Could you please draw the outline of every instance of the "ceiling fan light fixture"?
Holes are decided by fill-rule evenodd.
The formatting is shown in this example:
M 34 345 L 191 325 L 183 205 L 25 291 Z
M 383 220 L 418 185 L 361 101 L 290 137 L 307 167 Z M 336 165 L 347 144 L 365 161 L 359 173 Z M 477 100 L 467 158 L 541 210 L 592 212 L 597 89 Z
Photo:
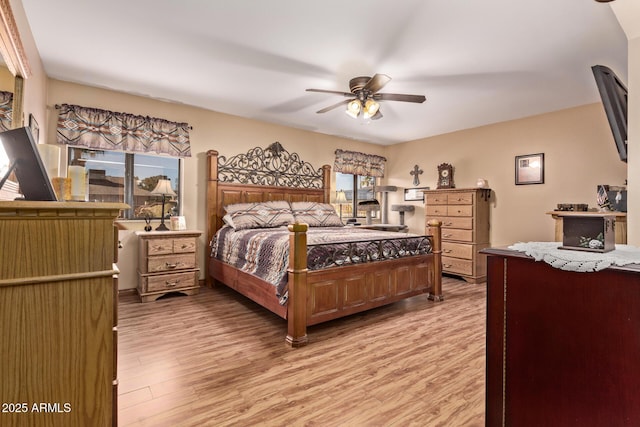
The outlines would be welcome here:
M 354 99 L 347 104 L 346 114 L 354 118 L 357 118 L 362 108 L 362 106 L 359 100 L 358 99 Z
M 379 108 L 379 103 L 372 99 L 367 99 L 364 106 L 364 119 L 368 119 L 372 117 L 378 112 Z

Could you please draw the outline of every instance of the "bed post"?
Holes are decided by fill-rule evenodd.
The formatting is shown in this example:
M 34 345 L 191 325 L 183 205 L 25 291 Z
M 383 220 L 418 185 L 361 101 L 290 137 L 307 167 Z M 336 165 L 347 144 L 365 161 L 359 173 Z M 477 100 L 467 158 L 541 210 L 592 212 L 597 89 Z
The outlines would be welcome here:
M 432 236 L 432 252 L 434 255 L 434 281 L 431 292 L 428 295 L 428 299 L 438 302 L 444 300 L 444 296 L 442 293 L 442 258 L 441 235 L 441 221 L 434 219 L 428 221 L 428 234 Z
M 322 165 L 322 178 L 324 194 L 324 203 L 330 203 L 331 197 L 331 166 L 327 165 Z
M 307 254 L 306 250 L 308 225 L 303 223 L 295 223 L 288 226 L 290 233 L 290 246 L 288 276 L 288 311 L 287 315 L 288 327 L 288 333 L 285 341 L 292 347 L 300 347 L 306 345 L 308 341 L 306 330 L 307 314 Z
M 207 153 L 207 195 L 206 199 L 207 225 L 207 239 L 206 244 L 209 251 L 212 249 L 208 247 L 216 231 L 217 222 L 218 186 L 218 152 L 215 150 L 209 150 Z M 208 256 L 205 265 L 205 282 L 208 287 L 212 287 L 213 283 L 209 270 Z

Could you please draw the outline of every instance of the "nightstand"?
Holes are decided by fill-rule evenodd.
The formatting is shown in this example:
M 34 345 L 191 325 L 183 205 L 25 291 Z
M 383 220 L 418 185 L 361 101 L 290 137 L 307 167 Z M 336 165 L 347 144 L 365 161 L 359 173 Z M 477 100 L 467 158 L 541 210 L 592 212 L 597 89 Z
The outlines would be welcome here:
M 201 231 L 186 231 L 162 231 L 140 232 L 135 233 L 139 240 L 138 273 L 138 285 L 137 290 L 142 302 L 154 301 L 158 298 L 170 292 L 179 292 L 188 295 L 198 294 L 199 288 L 199 269 L 197 261 L 197 244 Z

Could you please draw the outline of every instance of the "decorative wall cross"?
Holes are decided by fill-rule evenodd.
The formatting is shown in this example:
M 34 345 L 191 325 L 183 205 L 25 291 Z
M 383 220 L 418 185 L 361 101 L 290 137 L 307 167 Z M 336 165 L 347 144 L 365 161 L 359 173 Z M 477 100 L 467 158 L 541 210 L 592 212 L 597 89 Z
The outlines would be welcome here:
M 413 184 L 414 186 L 418 186 L 420 184 L 419 179 L 419 175 L 423 173 L 423 170 L 420 169 L 418 165 L 415 165 L 412 171 L 410 171 L 410 175 L 414 176 L 413 177 Z

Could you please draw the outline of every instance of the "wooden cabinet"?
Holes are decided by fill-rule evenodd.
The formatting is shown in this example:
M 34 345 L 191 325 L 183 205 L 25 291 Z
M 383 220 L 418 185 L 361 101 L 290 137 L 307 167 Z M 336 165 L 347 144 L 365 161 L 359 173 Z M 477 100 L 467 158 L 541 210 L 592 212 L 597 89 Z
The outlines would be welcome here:
M 536 261 L 520 252 L 493 248 L 484 250 L 488 255 L 486 363 L 486 426 L 574 426 L 587 427 L 640 425 L 640 366 L 637 362 L 640 358 L 640 264 L 609 268 L 596 272 L 574 272 L 557 269 L 542 261 Z
M 470 188 L 472 189 L 445 189 L 425 191 L 425 202 L 426 222 L 435 219 L 442 222 L 442 258 L 443 272 L 459 276 L 472 283 L 478 283 L 486 280 L 486 257 L 479 251 L 489 246 L 490 238 L 490 220 L 489 201 L 491 193 L 490 189 Z
M 199 290 L 199 268 L 197 262 L 197 244 L 201 231 L 153 231 L 151 232 L 135 232 L 139 239 L 138 278 L 138 285 L 137 289 L 142 302 L 153 301 L 170 292 L 180 292 L 190 295 L 197 294 Z
M 125 204 L 114 203 L 48 202 L 0 202 L 0 389 L 1 404 L 0 424 L 4 426 L 45 425 L 84 426 L 111 426 L 117 424 L 117 269 L 115 265 L 118 241 L 114 221 Z

